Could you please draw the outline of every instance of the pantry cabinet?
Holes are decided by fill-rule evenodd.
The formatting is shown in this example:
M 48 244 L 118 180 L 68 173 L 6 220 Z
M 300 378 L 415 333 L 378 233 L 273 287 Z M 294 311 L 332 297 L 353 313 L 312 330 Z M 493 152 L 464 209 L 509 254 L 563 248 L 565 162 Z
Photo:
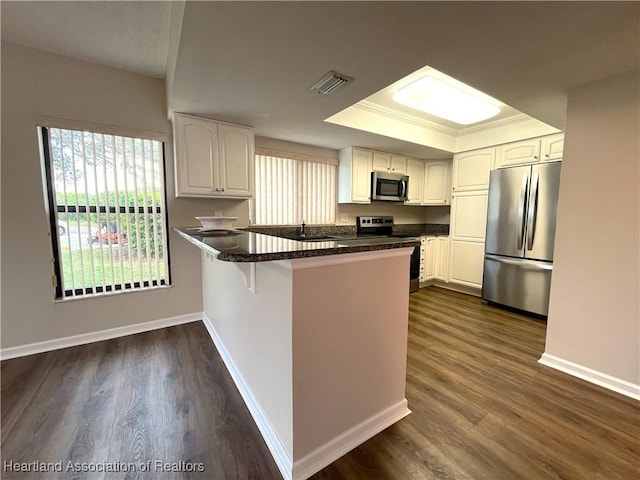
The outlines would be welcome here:
M 495 148 L 489 148 L 456 154 L 453 158 L 452 192 L 469 191 L 488 189 L 490 171 L 494 169 L 495 159 Z
M 366 204 L 370 203 L 371 177 L 371 172 L 373 168 L 373 151 L 351 147 L 340 150 L 339 155 L 338 180 L 338 203 L 355 203 Z
M 450 233 L 451 237 L 449 247 L 448 278 L 450 282 L 477 289 L 482 286 L 482 274 L 484 255 L 484 247 L 487 213 L 488 190 L 479 190 L 454 193 L 452 199 Z
M 176 197 L 239 198 L 251 198 L 254 192 L 254 134 L 251 128 L 228 124 L 184 114 L 174 114 L 173 121 Z

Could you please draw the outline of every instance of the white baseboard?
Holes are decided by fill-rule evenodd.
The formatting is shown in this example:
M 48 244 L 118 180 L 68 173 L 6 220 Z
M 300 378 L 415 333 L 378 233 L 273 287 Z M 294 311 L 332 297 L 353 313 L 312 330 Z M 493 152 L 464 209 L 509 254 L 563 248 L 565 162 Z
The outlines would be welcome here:
M 279 469 L 285 480 L 292 480 L 292 458 L 253 393 L 241 374 L 219 336 L 216 331 L 210 319 L 203 313 L 203 322 L 223 361 L 242 397 Z
M 364 442 L 411 413 L 407 406 L 407 399 L 403 400 L 359 424 L 309 453 L 304 457 L 294 462 L 293 469 L 293 478 L 299 480 L 308 478 Z
M 560 358 L 544 352 L 538 362 L 542 364 L 579 378 L 640 401 L 640 385 L 636 385 L 626 381 Z
M 65 348 L 111 339 L 154 330 L 200 320 L 202 319 L 202 312 L 187 314 L 141 323 L 108 329 L 99 331 L 76 335 L 18 346 L 0 349 L 0 360 L 5 360 Z

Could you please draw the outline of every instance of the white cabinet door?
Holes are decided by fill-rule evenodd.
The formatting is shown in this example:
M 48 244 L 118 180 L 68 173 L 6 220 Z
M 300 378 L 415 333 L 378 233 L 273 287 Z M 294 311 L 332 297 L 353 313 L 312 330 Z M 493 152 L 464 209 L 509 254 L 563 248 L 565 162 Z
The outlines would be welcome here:
M 353 174 L 352 183 L 352 200 L 356 203 L 370 203 L 371 185 L 372 157 L 371 152 L 354 149 L 352 170 Z
M 422 201 L 423 205 L 446 205 L 450 203 L 450 161 L 443 160 L 437 161 L 425 161 L 425 170 L 424 183 Z
M 427 236 L 425 244 L 425 276 L 427 280 L 435 278 L 436 251 L 436 236 Z
M 452 239 L 450 245 L 451 253 L 449 281 L 472 287 L 481 287 L 482 283 L 484 256 L 484 243 Z
M 436 279 L 448 282 L 448 264 L 449 256 L 448 252 L 449 240 L 449 236 L 437 236 L 435 240 L 435 263 L 434 274 Z
M 218 127 L 219 149 L 219 191 L 220 195 L 232 197 L 249 197 L 253 196 L 254 175 L 253 171 L 254 163 L 254 138 L 253 131 L 240 127 L 220 123 Z
M 478 150 L 453 155 L 453 164 L 452 187 L 453 192 L 488 189 L 489 181 L 489 172 L 494 168 L 495 158 L 495 148 L 490 148 L 486 149 Z
M 405 204 L 410 205 L 421 205 L 423 202 L 423 192 L 425 168 L 424 161 L 410 158 L 407 161 L 407 165 L 406 172 L 409 177 L 407 201 L 405 201 Z
M 194 117 L 175 114 L 173 121 L 174 153 L 176 192 L 176 196 L 210 196 L 214 194 L 217 183 L 218 145 L 218 135 L 217 124 L 210 121 L 198 119 Z
M 174 114 L 173 122 L 174 134 L 174 155 L 177 197 L 208 197 L 249 198 L 253 196 L 254 137 L 253 130 L 247 127 L 236 126 L 182 114 Z
M 515 142 L 498 146 L 496 152 L 496 168 L 516 165 L 536 163 L 540 161 L 540 139 L 530 139 L 525 141 Z
M 373 170 L 379 171 L 383 171 L 405 175 L 407 171 L 407 161 L 406 157 L 391 154 L 384 152 L 372 151 L 373 159 Z
M 563 132 L 558 134 L 553 135 L 541 138 L 541 157 L 542 161 L 562 160 L 563 154 L 564 140 L 564 136 Z
M 455 194 L 452 200 L 451 219 L 449 248 L 448 277 L 449 282 L 456 283 L 470 287 L 481 287 L 482 277 L 487 209 L 488 191 L 471 191 Z
M 398 174 L 407 175 L 407 158 L 405 157 L 394 155 L 390 155 L 390 172 Z
M 479 191 L 477 192 L 465 192 L 454 195 L 452 202 L 451 217 L 451 234 L 454 239 L 463 239 L 484 242 L 486 226 L 487 211 L 488 191 Z
M 370 204 L 372 160 L 373 152 L 366 150 L 355 148 L 346 148 L 339 151 L 338 182 L 338 203 L 351 203 Z
M 380 171 L 390 171 L 391 155 L 388 153 L 380 152 L 372 151 L 373 159 L 373 170 Z

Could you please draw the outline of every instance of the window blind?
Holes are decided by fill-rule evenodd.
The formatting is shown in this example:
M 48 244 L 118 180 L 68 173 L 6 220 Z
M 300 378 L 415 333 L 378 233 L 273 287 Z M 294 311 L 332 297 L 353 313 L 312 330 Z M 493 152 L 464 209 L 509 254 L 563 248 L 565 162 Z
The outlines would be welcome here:
M 166 225 L 163 144 L 155 140 L 57 128 L 42 128 L 50 214 L 53 234 L 52 239 L 55 255 L 56 297 L 62 298 L 169 284 L 169 278 Z
M 305 161 L 266 155 L 256 155 L 255 175 L 256 185 L 254 223 L 260 225 L 290 225 L 299 224 L 303 220 L 309 224 L 334 224 L 336 204 L 336 166 L 331 164 Z

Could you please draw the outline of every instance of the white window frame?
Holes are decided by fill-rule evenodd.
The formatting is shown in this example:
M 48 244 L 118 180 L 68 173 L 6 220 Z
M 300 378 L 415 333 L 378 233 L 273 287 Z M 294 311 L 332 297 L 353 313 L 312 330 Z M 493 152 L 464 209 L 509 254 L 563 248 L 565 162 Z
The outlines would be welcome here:
M 40 118 L 38 130 L 44 177 L 44 186 L 51 229 L 51 244 L 53 252 L 53 283 L 56 300 L 75 298 L 129 291 L 136 291 L 171 285 L 170 272 L 166 183 L 166 161 L 164 152 L 166 136 L 160 134 L 120 129 L 113 127 L 70 121 Z M 154 178 L 140 180 L 137 173 L 134 185 L 121 184 L 123 191 L 118 192 L 118 167 L 108 173 L 113 176 L 114 190 L 108 190 L 116 199 L 101 206 L 96 193 L 96 202 L 89 201 L 89 194 L 84 204 L 78 204 L 79 193 L 88 192 L 87 172 L 96 175 L 95 170 L 87 169 L 86 160 L 92 153 L 85 152 L 85 136 L 90 136 L 106 152 L 110 146 L 116 166 L 116 142 L 121 142 L 121 152 L 130 145 L 133 149 L 133 158 L 151 158 L 150 163 L 142 159 L 143 178 L 150 167 Z M 72 168 L 84 169 L 84 188 L 78 189 L 79 178 L 74 182 L 64 182 L 63 192 L 57 192 L 53 166 L 55 152 L 51 151 L 51 133 L 54 129 L 78 135 L 83 146 L 81 155 L 72 152 Z M 72 214 L 76 216 L 77 247 L 81 268 L 82 285 L 75 282 L 73 268 L 67 271 L 67 277 L 63 278 L 62 234 L 58 220 L 60 213 Z M 107 275 L 96 279 L 96 266 L 93 262 L 94 244 L 91 238 L 95 229 L 98 240 L 95 249 L 108 250 L 107 268 L 111 268 L 110 281 L 105 281 Z M 86 240 L 88 247 L 82 244 L 79 215 L 87 215 L 89 236 Z M 89 278 L 85 278 L 85 266 L 82 259 L 88 253 L 91 259 Z M 130 266 L 130 278 L 116 274 L 118 267 L 122 273 L 125 266 Z M 65 205 L 57 205 L 57 193 L 63 193 Z M 67 193 L 75 193 L 76 204 L 69 204 Z M 120 194 L 124 194 L 128 205 L 119 205 Z M 130 245 L 132 237 L 136 238 L 135 247 Z M 141 164 L 128 165 L 136 170 Z M 92 215 L 98 218 L 92 225 L 91 220 Z M 127 163 L 123 152 L 120 161 Z M 136 145 L 140 146 L 136 157 Z M 67 184 L 73 191 L 67 192 Z M 111 233 L 115 225 L 117 233 Z M 101 258 L 106 257 L 105 253 L 100 253 Z M 74 254 L 69 252 L 70 261 Z M 95 144 L 93 154 L 96 159 Z M 130 233 L 128 240 L 125 231 Z M 69 229 L 70 221 L 65 224 Z M 104 272 L 104 262 L 101 266 Z

